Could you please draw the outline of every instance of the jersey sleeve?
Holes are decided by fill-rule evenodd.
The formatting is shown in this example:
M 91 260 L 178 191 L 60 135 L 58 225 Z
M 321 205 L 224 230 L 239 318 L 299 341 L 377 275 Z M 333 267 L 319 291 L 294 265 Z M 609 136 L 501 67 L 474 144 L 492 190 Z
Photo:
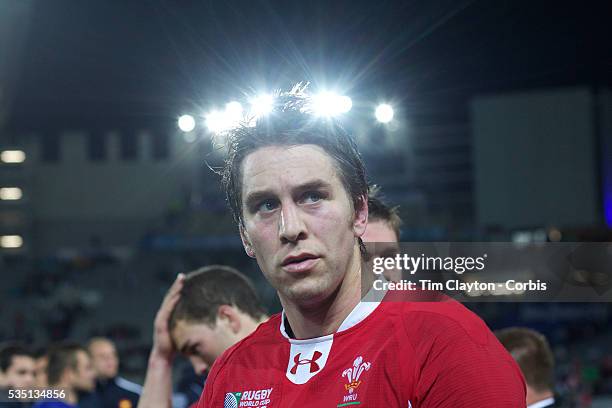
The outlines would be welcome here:
M 221 366 L 223 366 L 225 362 L 225 358 L 220 358 L 215 361 L 212 367 L 210 372 L 207 377 L 202 394 L 197 404 L 196 408 L 200 408 L 213 407 L 213 401 L 212 403 L 214 387 L 220 375 Z
M 406 324 L 413 326 L 411 333 L 413 339 L 412 343 L 417 357 L 415 371 L 417 379 L 412 406 L 416 408 L 476 408 L 480 407 L 513 408 L 526 407 L 525 384 L 520 370 L 512 358 L 481 320 L 469 322 L 465 325 L 450 318 L 434 314 L 420 313 L 416 319 L 407 320 Z M 418 328 L 415 333 L 414 326 Z

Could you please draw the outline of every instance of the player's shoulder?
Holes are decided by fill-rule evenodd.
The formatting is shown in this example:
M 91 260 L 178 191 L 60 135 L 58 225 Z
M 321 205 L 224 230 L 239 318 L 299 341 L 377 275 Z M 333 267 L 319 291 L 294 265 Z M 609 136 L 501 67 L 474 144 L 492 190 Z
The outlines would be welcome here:
M 274 350 L 274 346 L 277 346 L 282 339 L 279 328 L 280 328 L 281 314 L 271 316 L 267 321 L 260 324 L 255 331 L 229 348 L 216 360 L 211 369 L 206 382 L 203 396 L 200 400 L 198 407 L 203 406 L 201 401 L 206 401 L 207 396 L 210 397 L 216 384 L 223 384 L 228 379 L 227 375 L 238 372 L 243 372 L 254 365 L 261 364 L 261 361 L 266 361 L 270 354 L 265 351 L 269 350 Z
M 469 339 L 479 345 L 489 344 L 493 335 L 482 319 L 462 304 L 451 298 L 444 297 L 434 302 L 391 302 L 386 305 L 390 315 L 394 317 L 404 329 L 403 333 L 413 339 L 433 339 L 439 336 Z

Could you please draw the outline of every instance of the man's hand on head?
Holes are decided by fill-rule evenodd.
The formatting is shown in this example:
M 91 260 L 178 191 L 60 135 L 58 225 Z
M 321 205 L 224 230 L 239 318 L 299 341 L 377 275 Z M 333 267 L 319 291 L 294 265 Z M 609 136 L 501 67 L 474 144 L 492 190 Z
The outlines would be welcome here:
M 169 319 L 180 297 L 184 284 L 185 277 L 184 274 L 179 274 L 165 296 L 155 318 L 154 325 L 153 347 L 149 359 L 145 381 L 142 392 L 139 399 L 138 408 L 170 408 L 172 405 L 171 401 L 172 397 L 172 365 L 176 350 L 171 337 L 169 327 Z
M 166 294 L 154 321 L 154 336 L 153 341 L 152 356 L 172 362 L 176 352 L 169 330 L 169 319 L 173 310 L 179 300 L 184 283 L 185 275 L 181 273 L 177 277 L 175 281 Z

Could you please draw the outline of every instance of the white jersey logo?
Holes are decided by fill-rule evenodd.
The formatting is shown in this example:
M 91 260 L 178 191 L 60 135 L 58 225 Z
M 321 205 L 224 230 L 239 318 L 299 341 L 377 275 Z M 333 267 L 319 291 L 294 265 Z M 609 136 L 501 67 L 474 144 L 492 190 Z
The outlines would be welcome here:
M 371 366 L 371 362 L 363 362 L 363 356 L 359 356 L 353 361 L 353 366 L 343 371 L 342 376 L 347 378 L 349 384 L 345 384 L 345 388 L 351 395 L 357 387 L 358 388 L 361 383 L 360 378 L 363 372 L 369 370 Z
M 267 388 L 269 389 L 250 390 L 239 392 L 227 392 L 224 401 L 224 408 L 235 408 L 250 407 L 267 408 L 271 401 L 270 399 L 273 388 Z
M 286 377 L 295 384 L 303 384 L 307 382 L 324 368 L 327 361 L 333 341 L 331 337 L 328 340 L 320 342 L 294 343 L 291 344 L 290 355 L 286 373 Z

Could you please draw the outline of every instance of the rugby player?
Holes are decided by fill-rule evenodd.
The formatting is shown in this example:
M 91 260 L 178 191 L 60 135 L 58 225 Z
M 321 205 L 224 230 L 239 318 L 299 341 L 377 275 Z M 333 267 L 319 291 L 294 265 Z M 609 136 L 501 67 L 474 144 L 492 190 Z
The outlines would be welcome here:
M 361 302 L 361 267 L 364 250 L 361 238 L 367 227 L 368 208 L 365 170 L 355 143 L 339 125 L 330 118 L 315 118 L 304 90 L 296 86 L 292 91 L 277 97 L 275 110 L 252 126 L 244 126 L 228 133 L 228 157 L 223 172 L 224 187 L 247 254 L 256 260 L 265 277 L 277 291 L 284 311 L 259 326 L 255 332 L 229 349 L 214 363 L 198 407 L 291 407 L 295 406 L 338 407 L 357 405 L 373 407 L 465 408 L 484 407 L 512 408 L 525 407 L 525 385 L 518 366 L 480 319 L 457 302 Z
M 366 242 L 400 242 L 400 237 L 402 221 L 399 215 L 398 206 L 390 207 L 384 200 L 379 186 L 375 185 L 368 188 L 368 221 L 366 229 L 361 238 Z
M 365 243 L 370 243 L 367 247 L 369 257 L 394 257 L 399 251 L 400 229 L 402 222 L 398 212 L 398 207 L 391 207 L 383 200 L 379 186 L 370 186 L 368 193 L 368 221 L 366 229 L 364 233 L 361 237 Z M 396 282 L 402 279 L 401 271 L 394 269 L 388 269 L 384 271 L 384 276 L 387 280 Z
M 189 359 L 196 374 L 204 374 L 217 358 L 228 348 L 254 331 L 257 326 L 267 318 L 258 296 L 250 281 L 233 267 L 213 265 L 189 273 L 179 275 L 167 293 L 155 318 L 153 347 L 149 359 L 145 382 L 138 406 L 142 408 L 171 408 L 172 390 L 172 364 L 178 351 Z

